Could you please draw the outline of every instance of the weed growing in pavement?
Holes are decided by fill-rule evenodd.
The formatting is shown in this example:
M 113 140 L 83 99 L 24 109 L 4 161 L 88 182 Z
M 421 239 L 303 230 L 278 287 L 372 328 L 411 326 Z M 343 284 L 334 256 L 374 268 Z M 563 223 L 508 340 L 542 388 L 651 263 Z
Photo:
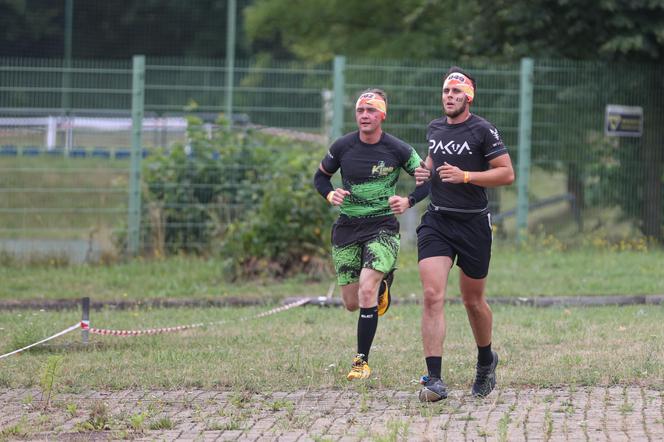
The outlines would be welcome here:
M 619 409 L 621 413 L 623 415 L 631 413 L 634 411 L 634 406 L 630 403 L 629 403 L 626 402 L 621 404 Z
M 28 393 L 22 400 L 23 405 L 30 406 L 33 404 L 34 400 L 34 398 L 32 394 L 30 393 Z
M 378 442 L 383 442 L 402 441 L 408 440 L 409 423 L 405 421 L 399 420 L 391 420 L 386 423 L 387 429 L 387 434 L 377 436 L 372 439 Z
M 169 417 L 161 417 L 155 421 L 151 422 L 149 426 L 150 430 L 169 430 L 173 428 L 174 428 L 174 424 Z
M 549 406 L 547 406 L 545 410 L 544 419 L 544 436 L 546 441 L 550 440 L 551 437 L 553 432 L 553 419 L 551 411 Z
M 23 415 L 18 423 L 4 428 L 0 430 L 0 440 L 20 438 L 24 438 L 28 437 L 30 433 L 27 428 L 27 419 Z
M 141 432 L 144 428 L 145 421 L 148 416 L 148 414 L 144 412 L 140 412 L 132 415 L 129 418 L 130 427 L 135 431 Z
M 269 409 L 272 411 L 279 411 L 283 410 L 290 411 L 294 409 L 294 404 L 292 401 L 283 399 L 278 399 L 269 404 Z
M 365 392 L 363 392 L 361 396 L 359 410 L 359 412 L 364 413 L 368 412 L 370 409 L 369 403 L 367 400 L 367 396 Z
M 574 414 L 575 408 L 571 400 L 572 399 L 562 400 L 560 408 L 557 409 L 556 412 L 560 412 L 565 414 L 570 415 Z
M 511 415 L 514 409 L 510 408 L 510 410 L 506 411 L 501 417 L 498 422 L 498 439 L 502 442 L 507 441 L 509 424 L 512 422 Z
M 87 420 L 77 425 L 77 428 L 81 431 L 101 431 L 110 429 L 110 418 L 106 404 L 100 401 L 96 401 L 93 406 L 89 416 Z
M 73 403 L 68 403 L 65 405 L 65 409 L 67 413 L 70 417 L 74 417 L 77 415 L 78 409 L 77 404 Z
M 246 391 L 240 392 L 235 392 L 230 399 L 231 404 L 238 408 L 243 408 L 249 405 L 251 398 L 251 393 Z
M 53 389 L 62 364 L 63 358 L 62 356 L 49 356 L 48 358 L 40 379 L 40 384 L 42 395 L 42 399 L 44 402 L 44 409 L 47 409 L 50 405 L 53 393 Z
M 227 422 L 216 422 L 210 423 L 209 421 L 206 425 L 206 430 L 217 431 L 228 431 L 243 430 L 242 422 L 235 420 L 231 420 Z

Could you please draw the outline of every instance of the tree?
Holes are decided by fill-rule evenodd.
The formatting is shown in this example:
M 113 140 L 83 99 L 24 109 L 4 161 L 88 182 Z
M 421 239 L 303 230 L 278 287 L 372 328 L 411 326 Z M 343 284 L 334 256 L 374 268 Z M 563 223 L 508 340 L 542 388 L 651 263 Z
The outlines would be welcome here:
M 662 113 L 662 101 L 652 97 L 664 97 L 664 83 L 654 80 L 645 70 L 656 69 L 657 63 L 664 58 L 664 1 L 578 0 L 498 0 L 487 4 L 482 13 L 475 16 L 470 25 L 472 36 L 467 48 L 471 53 L 492 53 L 503 59 L 516 59 L 526 56 L 541 58 L 550 57 L 583 60 L 622 62 L 625 73 L 632 71 L 634 75 L 626 74 L 616 82 L 616 69 L 608 65 L 594 77 L 573 85 L 578 90 L 595 91 L 596 95 L 616 98 L 623 91 L 609 90 L 606 86 L 607 76 L 614 80 L 607 83 L 632 91 L 629 98 L 644 107 L 646 120 Z M 642 174 L 634 174 L 631 183 L 634 194 L 610 192 L 626 214 L 639 218 L 642 232 L 663 242 L 662 222 L 664 210 L 662 200 L 662 174 L 664 157 L 660 140 L 664 138 L 664 129 L 654 121 L 646 125 L 646 132 L 641 140 L 640 160 L 644 168 Z M 563 156 L 569 159 L 588 138 L 587 131 L 583 125 L 588 119 L 582 103 L 566 111 L 579 117 L 568 131 L 576 131 L 578 143 L 563 145 Z M 583 162 L 568 162 L 568 168 L 570 191 L 577 195 L 577 201 L 584 202 L 580 184 L 584 171 Z M 616 161 L 622 160 L 626 168 L 639 156 L 633 147 L 615 152 Z M 636 72 L 625 63 L 645 63 L 645 68 Z M 533 157 L 547 155 L 547 151 L 533 152 Z M 607 176 L 617 178 L 619 174 L 612 170 Z M 643 209 L 635 210 L 635 202 Z M 561 90 L 556 96 L 565 95 Z M 550 141 L 556 141 L 555 134 Z
M 222 58 L 225 54 L 226 40 L 227 0 L 198 0 L 194 3 L 180 0 L 127 0 L 108 2 L 73 0 L 73 29 L 72 52 L 74 58 L 129 59 L 132 55 L 210 57 Z M 65 0 L 0 0 L 0 56 L 18 56 L 59 58 L 63 56 L 64 46 Z M 248 57 L 241 18 L 238 14 L 236 55 L 241 58 Z M 247 4 L 250 0 L 238 0 L 238 9 Z
M 660 60 L 664 55 L 664 0 L 647 1 L 643 0 L 497 0 L 492 2 L 482 2 L 482 12 L 475 15 L 469 25 L 471 38 L 468 47 L 473 54 L 491 53 L 503 58 L 517 59 L 526 56 L 592 60 L 635 61 L 646 62 Z
M 328 61 L 338 54 L 353 56 L 423 59 L 439 58 L 443 55 L 458 54 L 464 42 L 456 38 L 460 29 L 452 24 L 467 20 L 473 12 L 473 6 L 467 8 L 465 4 L 444 0 L 403 0 L 396 2 L 383 2 L 376 0 L 350 2 L 343 0 L 261 0 L 244 9 L 247 36 L 254 51 L 271 53 L 280 56 L 294 56 L 311 61 Z
M 292 55 L 305 59 L 328 60 L 336 54 L 374 58 L 405 59 L 487 59 L 495 62 L 514 61 L 526 56 L 538 59 L 553 58 L 610 62 L 655 64 L 664 57 L 664 0 L 644 1 L 608 0 L 498 0 L 491 2 L 470 0 L 461 4 L 447 0 L 409 0 L 387 3 L 370 0 L 354 3 L 338 0 L 261 0 L 245 10 L 247 35 L 255 51 L 269 51 L 280 56 Z M 538 129 L 555 148 L 556 159 L 564 161 L 569 191 L 576 195 L 579 205 L 586 201 L 584 179 L 595 154 L 587 144 L 597 135 L 589 127 L 597 127 L 597 109 L 590 116 L 587 99 L 602 97 L 606 100 L 616 99 L 616 91 L 610 87 L 639 84 L 639 80 L 623 83 L 608 66 L 588 66 L 589 75 L 582 75 L 562 89 L 541 97 L 549 103 L 558 103 L 569 116 L 561 115 L 560 108 L 538 113 L 541 121 L 564 121 L 565 132 Z M 630 164 L 638 158 L 645 165 L 641 181 L 633 183 L 638 195 L 636 200 L 632 195 L 613 198 L 627 214 L 641 220 L 641 228 L 644 234 L 662 239 L 662 149 L 658 140 L 664 139 L 664 129 L 651 122 L 640 144 L 640 153 L 624 149 L 614 152 L 616 161 Z M 642 98 L 630 97 L 643 105 L 646 115 L 661 115 L 662 101 L 644 99 L 651 96 L 664 96 L 664 84 L 660 81 L 647 81 L 651 88 Z M 553 153 L 548 146 L 534 147 L 533 160 L 546 161 Z M 605 176 L 618 179 L 614 172 L 592 170 Z M 636 211 L 635 202 L 645 209 Z M 607 185 L 616 184 L 610 178 Z
M 53 5 L 51 1 L 45 0 L 0 0 L 0 51 L 0 55 L 21 56 L 28 56 L 39 50 L 53 50 L 61 54 L 64 46 L 62 38 L 62 25 L 61 18 L 63 8 L 59 5 Z M 57 44 L 53 44 L 55 40 L 59 40 Z M 35 8 L 39 12 L 35 14 Z

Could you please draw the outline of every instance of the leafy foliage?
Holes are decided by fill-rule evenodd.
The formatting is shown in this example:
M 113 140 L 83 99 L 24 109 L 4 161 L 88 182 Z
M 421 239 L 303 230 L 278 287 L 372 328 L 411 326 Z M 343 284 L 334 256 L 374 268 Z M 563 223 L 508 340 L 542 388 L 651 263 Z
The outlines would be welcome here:
M 227 257 L 225 261 L 225 269 L 230 279 L 245 278 L 256 276 L 285 276 L 297 273 L 303 273 L 313 276 L 327 275 L 328 249 L 327 233 L 335 215 L 317 193 L 310 182 L 321 156 L 319 151 L 303 153 L 295 150 L 281 151 L 272 158 L 271 169 L 263 182 L 262 197 L 259 205 L 247 212 L 245 216 L 230 224 L 221 249 L 222 256 Z
M 144 195 L 143 237 L 148 248 L 158 253 L 182 251 L 199 253 L 209 250 L 209 242 L 228 221 L 242 214 L 245 208 L 255 203 L 262 196 L 256 181 L 256 166 L 266 154 L 263 147 L 250 145 L 252 139 L 245 133 L 236 133 L 225 130 L 209 132 L 201 120 L 195 117 L 189 117 L 187 134 L 188 143 L 176 145 L 168 151 L 164 150 L 145 159 L 144 180 L 146 184 Z
M 508 0 L 455 2 L 450 0 L 402 0 L 397 2 L 326 0 L 239 0 L 236 53 L 241 59 L 265 53 L 279 59 L 296 57 L 310 61 L 326 61 L 336 54 L 371 57 L 429 59 L 465 59 L 479 57 L 506 60 L 525 56 L 588 59 L 658 60 L 662 58 L 664 47 L 664 4 L 661 0 L 643 1 L 606 0 Z M 226 50 L 226 27 L 227 1 L 201 0 L 189 3 L 178 0 L 142 0 L 99 4 L 92 2 L 73 2 L 73 53 L 76 58 L 127 58 L 138 53 L 153 56 L 224 57 Z M 65 22 L 63 3 L 44 0 L 18 1 L 0 0 L 0 38 L 3 42 L 0 55 L 61 57 Z
M 208 254 L 218 250 L 214 245 L 219 243 L 229 277 L 238 278 L 262 274 L 281 276 L 301 271 L 314 275 L 325 271 L 328 251 L 323 233 L 330 227 L 334 214 L 312 187 L 311 179 L 322 154 L 321 146 L 295 141 L 284 137 L 267 135 L 250 130 L 242 132 L 225 129 L 210 132 L 200 119 L 189 118 L 188 143 L 147 158 L 144 167 L 144 192 L 143 241 L 147 248 L 158 255 L 181 252 Z
M 175 55 L 186 56 L 221 57 L 225 56 L 226 40 L 226 27 L 219 23 L 226 23 L 228 1 L 208 0 L 198 0 L 194 2 L 184 2 L 180 0 L 143 0 L 139 1 L 111 2 L 102 4 L 94 2 L 73 1 L 73 56 L 79 58 L 129 58 L 136 53 L 151 56 Z M 10 56 L 61 57 L 65 30 L 65 0 L 0 0 L 0 39 L 6 44 L 0 45 L 0 54 Z M 236 51 L 238 56 L 246 56 L 245 46 L 239 37 Z M 238 13 L 237 33 L 242 36 L 242 23 Z M 239 0 L 237 10 L 241 10 L 246 0 Z
M 568 0 L 498 0 L 491 2 L 472 0 L 462 3 L 445 0 L 407 0 L 389 3 L 367 0 L 360 3 L 343 1 L 299 0 L 293 8 L 293 0 L 261 0 L 245 9 L 246 34 L 255 51 L 271 53 L 276 56 L 291 55 L 304 59 L 328 60 L 335 54 L 368 57 L 426 59 L 468 59 L 480 57 L 496 60 L 513 60 L 523 57 L 560 57 L 576 59 L 651 61 L 661 59 L 664 54 L 664 1 L 638 2 L 581 0 L 573 2 Z
M 253 4 L 245 9 L 245 23 L 247 36 L 256 51 L 270 52 L 275 55 L 286 54 L 308 60 L 327 61 L 337 54 L 353 56 L 400 58 L 434 58 L 458 52 L 464 41 L 453 38 L 459 32 L 456 27 L 443 24 L 434 17 L 454 16 L 456 21 L 462 21 L 473 12 L 466 4 L 444 1 L 405 0 L 388 3 L 372 0 L 360 2 L 350 2 L 339 0 L 263 0 Z
M 44 408 L 47 409 L 50 405 L 53 394 L 54 385 L 61 369 L 63 358 L 62 356 L 49 356 L 45 366 L 43 369 L 40 381 L 40 386 L 42 390 L 42 396 L 44 403 Z
M 482 2 L 482 13 L 475 15 L 469 25 L 469 49 L 476 54 L 495 54 L 503 58 L 515 59 L 526 56 L 545 57 L 563 57 L 572 59 L 650 61 L 661 59 L 664 54 L 664 2 L 659 1 L 645 2 L 628 2 L 617 0 L 598 1 L 590 0 L 575 1 L 561 0 L 518 0 L 514 1 L 498 0 L 490 3 Z

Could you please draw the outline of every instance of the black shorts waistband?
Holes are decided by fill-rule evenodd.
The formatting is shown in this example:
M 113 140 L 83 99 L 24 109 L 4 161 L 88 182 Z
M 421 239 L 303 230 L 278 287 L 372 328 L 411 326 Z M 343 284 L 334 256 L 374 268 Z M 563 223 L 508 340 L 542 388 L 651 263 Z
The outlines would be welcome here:
M 363 218 L 358 219 L 345 217 L 345 219 L 339 218 L 332 228 L 332 244 L 336 246 L 344 246 L 352 243 L 365 242 L 383 233 L 392 234 L 399 234 L 399 223 L 395 216 L 390 216 L 386 216 Z
M 445 207 L 437 206 L 432 203 L 430 203 L 427 208 L 428 212 L 438 215 L 451 217 L 452 218 L 462 220 L 466 220 L 471 219 L 475 217 L 485 215 L 489 213 L 488 207 L 480 209 L 469 209 L 449 208 Z
M 396 220 L 396 216 L 392 214 L 388 215 L 371 217 L 349 217 L 343 214 L 340 214 L 336 222 L 336 223 L 340 225 L 373 224 L 378 224 L 382 223 L 386 221 Z

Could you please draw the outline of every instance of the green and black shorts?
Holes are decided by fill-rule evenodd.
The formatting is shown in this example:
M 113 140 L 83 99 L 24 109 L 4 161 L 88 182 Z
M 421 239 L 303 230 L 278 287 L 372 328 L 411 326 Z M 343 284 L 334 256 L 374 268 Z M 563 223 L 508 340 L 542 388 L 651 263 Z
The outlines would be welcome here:
M 342 215 L 332 227 L 332 256 L 339 286 L 358 282 L 362 268 L 370 268 L 386 274 L 395 267 L 400 245 L 399 223 L 394 215 L 368 218 L 350 218 Z

